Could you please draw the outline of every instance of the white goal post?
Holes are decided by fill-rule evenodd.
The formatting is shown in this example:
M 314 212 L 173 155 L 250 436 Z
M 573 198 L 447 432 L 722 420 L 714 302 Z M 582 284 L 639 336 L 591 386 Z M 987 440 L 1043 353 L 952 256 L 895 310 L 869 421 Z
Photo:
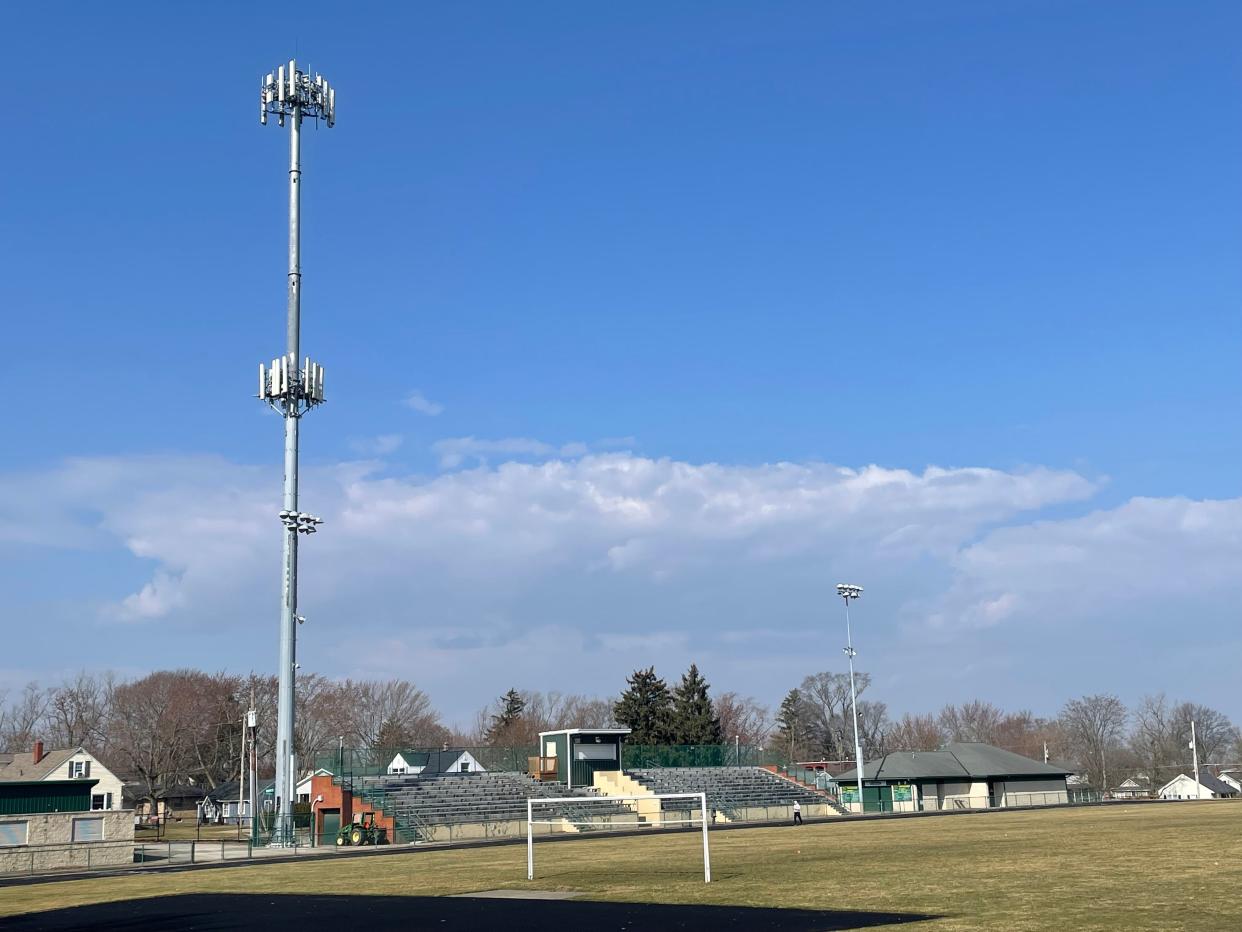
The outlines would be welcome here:
M 677 820 L 679 824 L 690 825 L 697 819 L 701 825 L 704 871 L 704 883 L 711 883 L 708 810 L 706 793 L 671 793 L 673 794 L 613 795 L 593 797 L 576 796 L 543 798 L 533 797 L 527 799 L 527 881 L 534 880 L 534 825 L 560 826 L 565 825 L 596 825 L 589 822 L 578 822 L 562 817 L 547 819 L 536 819 L 534 811 L 536 805 L 541 806 L 562 803 L 572 805 L 576 807 L 594 802 L 619 803 L 629 801 L 644 801 L 678 799 L 688 799 L 697 800 L 699 804 L 697 817 L 692 814 L 687 819 Z

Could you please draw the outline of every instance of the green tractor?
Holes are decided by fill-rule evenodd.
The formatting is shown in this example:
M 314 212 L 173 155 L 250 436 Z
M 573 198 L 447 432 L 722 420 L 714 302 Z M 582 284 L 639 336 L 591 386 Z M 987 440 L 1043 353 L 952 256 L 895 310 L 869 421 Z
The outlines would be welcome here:
M 341 828 L 336 839 L 336 846 L 340 847 L 347 846 L 380 845 L 387 843 L 386 828 L 376 825 L 375 812 L 364 812 L 357 821 Z

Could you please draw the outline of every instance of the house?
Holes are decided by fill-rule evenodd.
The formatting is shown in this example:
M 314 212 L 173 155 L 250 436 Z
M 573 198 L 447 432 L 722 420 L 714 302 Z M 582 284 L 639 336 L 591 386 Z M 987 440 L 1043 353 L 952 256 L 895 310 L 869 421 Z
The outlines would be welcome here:
M 1160 799 L 1196 799 L 1235 798 L 1242 794 L 1237 788 L 1205 772 L 1201 772 L 1198 783 L 1191 777 L 1181 773 L 1162 787 L 1157 794 Z
M 239 780 L 232 780 L 220 784 L 214 788 L 207 791 L 197 805 L 199 822 L 221 824 L 235 824 L 248 818 L 250 814 L 250 799 L 239 800 L 241 786 Z M 246 797 L 250 796 L 248 787 Z
M 440 750 L 427 750 L 409 749 L 398 752 L 387 766 L 386 773 L 390 775 L 402 775 L 464 773 L 486 772 L 484 768 L 468 749 L 462 748 L 444 748 Z
M 836 776 L 842 804 L 855 811 L 915 811 L 1065 804 L 1069 802 L 1067 781 L 1070 771 L 1065 768 L 1040 762 L 985 743 L 951 743 L 937 752 L 893 752 L 863 765 L 863 800 L 858 799 L 856 768 Z
M 92 754 L 81 747 L 46 750 L 42 741 L 35 741 L 32 751 L 0 754 L 0 782 L 20 782 L 78 780 L 90 780 L 94 782 L 88 809 L 96 811 L 118 811 L 125 808 L 122 781 L 107 768 Z
M 1224 770 L 1217 776 L 1220 780 L 1242 793 L 1242 770 Z
M 320 767 L 306 774 L 295 786 L 295 798 L 298 803 L 310 803 L 313 799 L 312 791 L 314 777 L 334 777 L 333 771 Z
M 181 818 L 193 813 L 197 814 L 199 806 L 206 792 L 203 787 L 192 784 L 179 784 L 166 787 L 156 791 L 152 802 L 142 784 L 128 783 L 123 786 L 125 808 L 133 809 L 135 820 L 141 822 L 166 821 L 171 818 Z
M 1146 798 L 1151 795 L 1151 790 L 1145 779 L 1141 781 L 1133 776 L 1123 781 L 1112 793 L 1114 799 L 1127 799 Z
M 197 806 L 199 820 L 207 823 L 234 824 L 250 817 L 250 784 L 246 785 L 246 799 L 239 799 L 241 788 L 240 780 L 230 780 L 206 791 Z M 311 803 L 312 780 L 316 777 L 333 777 L 332 772 L 323 767 L 307 774 L 295 785 L 295 798 L 298 803 Z M 270 809 L 274 798 L 274 779 L 258 781 L 255 797 L 259 811 Z

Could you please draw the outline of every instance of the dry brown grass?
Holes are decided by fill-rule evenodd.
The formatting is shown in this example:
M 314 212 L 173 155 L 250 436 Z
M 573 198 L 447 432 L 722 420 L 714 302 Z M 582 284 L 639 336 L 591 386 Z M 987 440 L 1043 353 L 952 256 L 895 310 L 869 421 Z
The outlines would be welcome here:
M 885 821 L 820 823 L 804 826 L 716 832 L 712 837 L 714 883 L 703 885 L 698 834 L 688 833 L 536 844 L 536 888 L 576 890 L 591 899 L 891 911 L 939 916 L 928 929 L 1242 929 L 1242 802 L 1190 802 L 1170 805 L 1132 805 Z M 123 876 L 0 889 L 0 916 L 87 903 L 194 892 L 252 892 L 433 895 L 525 886 L 525 848 L 507 846 L 421 852 L 407 856 L 363 856 L 183 873 Z

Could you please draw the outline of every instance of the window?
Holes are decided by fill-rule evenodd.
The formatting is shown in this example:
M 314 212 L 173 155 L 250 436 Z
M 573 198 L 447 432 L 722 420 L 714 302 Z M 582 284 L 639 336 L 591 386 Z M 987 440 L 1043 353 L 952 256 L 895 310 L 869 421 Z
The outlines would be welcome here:
M 0 847 L 9 846 L 18 846 L 27 844 L 28 822 L 24 821 L 8 821 L 0 822 Z
M 460 772 L 467 773 L 471 771 L 471 767 L 469 761 L 462 761 L 460 765 Z
M 90 774 L 90 761 L 76 761 L 69 761 L 69 778 L 73 779 L 82 778 L 89 778 Z
M 103 794 L 96 794 L 92 795 L 91 809 L 94 811 L 107 810 L 112 810 L 112 803 L 113 793 L 105 793 Z
M 103 818 L 74 818 L 72 829 L 72 843 L 78 843 L 103 841 Z

